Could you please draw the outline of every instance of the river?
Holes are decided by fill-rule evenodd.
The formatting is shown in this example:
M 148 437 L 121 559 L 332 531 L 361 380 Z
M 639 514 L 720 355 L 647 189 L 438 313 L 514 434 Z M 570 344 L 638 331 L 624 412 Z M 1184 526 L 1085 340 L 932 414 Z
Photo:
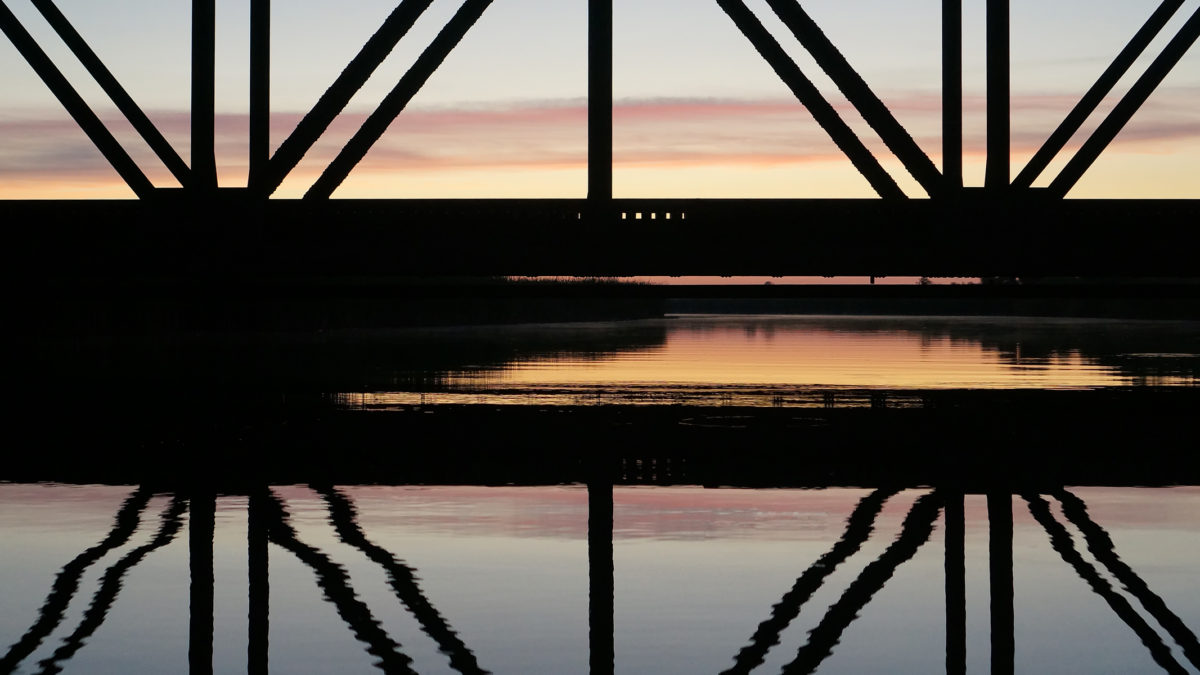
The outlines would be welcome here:
M 396 438 L 378 450 L 399 458 L 369 481 L 332 486 L 317 472 L 303 484 L 224 480 L 219 488 L 187 477 L 138 485 L 73 482 L 0 482 L 0 673 L 545 673 L 994 673 L 1200 672 L 1200 489 L 1190 484 L 1020 484 L 976 490 L 950 484 L 850 484 L 805 477 L 809 489 L 709 487 L 658 478 L 536 484 L 412 484 L 401 469 L 410 438 Z M 80 339 L 69 348 L 31 354 L 24 365 L 46 377 L 28 409 L 110 406 L 126 415 L 103 431 L 109 436 L 173 406 L 199 401 L 212 427 L 234 399 L 277 393 L 325 402 L 311 411 L 380 419 L 394 408 L 410 419 L 447 408 L 580 409 L 662 406 L 751 409 L 919 406 L 929 392 L 1075 392 L 1081 395 L 1192 390 L 1200 383 L 1200 322 L 980 317 L 677 316 L 638 321 L 246 336 L 217 334 Z M 255 452 L 254 442 L 239 437 L 224 461 Z M 218 452 L 209 434 L 188 456 Z M 62 452 L 33 441 L 22 449 L 32 454 Z M 73 452 L 118 453 L 100 442 Z M 429 456 L 447 451 L 426 438 Z

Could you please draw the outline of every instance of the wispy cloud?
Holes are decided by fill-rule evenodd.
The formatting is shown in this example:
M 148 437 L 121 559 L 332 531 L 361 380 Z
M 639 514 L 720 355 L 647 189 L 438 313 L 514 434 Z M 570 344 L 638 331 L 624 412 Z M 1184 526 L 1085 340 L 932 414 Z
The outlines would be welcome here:
M 770 165 L 826 161 L 841 155 L 803 107 L 790 100 L 676 99 L 618 101 L 614 111 L 614 155 L 617 166 L 713 166 Z M 363 172 L 419 172 L 501 170 L 507 167 L 578 168 L 586 164 L 587 110 L 585 101 L 567 100 L 417 109 L 404 112 L 359 167 Z M 39 113 L 0 112 L 0 176 L 24 183 L 42 181 L 112 181 L 116 175 L 74 123 L 58 110 Z M 1181 141 L 1200 139 L 1200 110 L 1195 106 L 1200 90 L 1180 87 L 1159 90 L 1117 140 L 1121 147 L 1168 151 Z M 1029 152 L 1038 146 L 1075 102 L 1073 96 L 1028 94 L 1013 97 L 1014 153 Z M 888 97 L 888 105 L 930 156 L 939 154 L 941 99 L 935 94 L 914 94 Z M 216 120 L 218 160 L 224 176 L 235 183 L 244 174 L 248 119 L 242 114 L 220 114 Z M 310 176 L 328 163 L 367 115 L 349 112 L 339 117 L 298 170 Z M 120 117 L 108 112 L 103 117 L 131 154 L 158 184 L 171 185 L 170 176 Z M 179 111 L 151 111 L 150 116 L 185 159 L 188 155 L 189 114 Z M 978 96 L 963 100 L 968 122 L 964 143 L 968 152 L 981 152 L 984 146 L 982 122 L 986 102 Z M 873 149 L 882 154 L 887 152 L 844 100 L 835 106 Z M 294 129 L 300 113 L 277 113 L 271 118 L 272 138 L 276 145 Z

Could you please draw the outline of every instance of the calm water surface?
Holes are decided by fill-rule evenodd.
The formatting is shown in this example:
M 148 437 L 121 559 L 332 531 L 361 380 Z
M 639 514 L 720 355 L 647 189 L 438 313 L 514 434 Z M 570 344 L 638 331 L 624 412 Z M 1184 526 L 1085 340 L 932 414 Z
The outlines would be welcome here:
M 984 496 L 965 496 L 962 544 L 947 539 L 946 515 L 929 489 L 882 493 L 859 489 L 781 490 L 617 487 L 613 505 L 613 643 L 618 673 L 818 672 L 823 673 L 944 673 L 949 631 L 964 646 L 968 672 L 990 671 L 988 508 Z M 587 673 L 589 646 L 588 503 L 586 487 L 347 487 L 324 489 L 278 485 L 265 494 L 271 543 L 266 550 L 267 611 L 251 623 L 248 497 L 218 496 L 213 534 L 213 662 L 215 673 L 246 672 L 248 651 L 261 650 L 273 673 Z M 186 500 L 127 487 L 0 484 L 0 672 L 181 673 L 189 669 L 190 515 Z M 1200 625 L 1200 489 L 1196 488 L 1072 488 L 1054 495 L 1011 497 L 1015 673 L 1099 673 L 1197 672 L 1196 630 Z M 965 593 L 954 611 L 966 615 L 961 627 L 947 631 L 947 558 L 965 565 Z
M 444 358 L 437 368 L 398 369 L 395 386 L 344 392 L 347 405 L 480 402 L 558 404 L 619 403 L 689 403 L 759 405 L 811 405 L 822 400 L 811 393 L 873 389 L 1070 389 L 1135 386 L 1196 386 L 1200 381 L 1200 322 L 1188 322 L 980 317 L 838 317 L 681 315 L 661 320 L 489 328 L 470 331 L 451 329 L 409 332 L 402 339 L 437 344 Z M 524 332 L 537 332 L 542 347 L 525 352 L 514 347 Z
M 500 487 L 277 486 L 215 497 L 118 486 L 0 483 L 0 673 L 168 673 L 211 672 L 587 674 L 592 647 L 611 642 L 617 673 L 929 673 L 993 671 L 993 639 L 1012 640 L 1013 673 L 1098 673 L 1200 672 L 1200 487 L 1072 488 L 1045 494 L 955 496 L 931 489 L 742 490 L 689 487 L 616 487 L 609 533 L 605 511 L 590 515 L 588 486 Z M 1200 381 L 1200 322 L 907 317 L 680 316 L 650 321 L 417 330 L 277 339 L 247 345 L 242 337 L 81 343 L 32 365 L 49 382 L 121 383 L 139 394 L 206 387 L 220 395 L 255 386 L 329 394 L 345 407 L 467 402 L 552 405 L 603 403 L 795 406 L 869 403 L 869 392 L 941 389 L 1083 389 L 1196 386 Z M 1014 621 L 992 620 L 991 575 L 1012 571 Z M 605 554 L 612 542 L 612 593 L 596 581 L 588 552 Z M 614 628 L 588 633 L 606 615 Z M 1011 538 L 1000 517 L 1012 513 Z

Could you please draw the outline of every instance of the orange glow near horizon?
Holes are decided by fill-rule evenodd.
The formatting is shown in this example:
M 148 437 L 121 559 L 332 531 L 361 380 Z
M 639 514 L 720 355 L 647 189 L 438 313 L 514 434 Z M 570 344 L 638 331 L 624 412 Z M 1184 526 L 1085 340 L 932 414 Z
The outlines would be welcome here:
M 746 156 L 615 164 L 614 169 L 614 197 L 623 198 L 871 198 L 878 196 L 845 158 L 824 156 L 788 158 Z M 363 164 L 335 193 L 334 198 L 460 199 L 485 198 L 583 198 L 586 191 L 587 164 L 565 161 L 559 164 L 534 162 L 508 165 L 386 168 L 377 164 Z M 1195 142 L 1197 158 L 1185 153 L 1168 154 L 1128 148 L 1108 151 L 1068 196 L 1083 199 L 1126 198 L 1197 199 L 1194 177 L 1200 170 L 1200 141 Z M 132 199 L 134 193 L 112 172 L 9 178 L 0 183 L 0 199 Z M 282 199 L 299 198 L 319 174 L 318 170 L 298 170 L 273 196 Z M 982 154 L 966 154 L 963 168 L 969 185 L 978 184 L 986 160 Z M 222 166 L 221 184 L 236 187 L 245 186 L 245 167 Z M 884 163 L 911 198 L 925 197 L 900 167 Z
M 613 107 L 614 196 L 621 198 L 870 198 L 877 195 L 799 103 L 783 99 L 618 100 Z M 567 99 L 508 103 L 482 103 L 409 110 L 402 114 L 333 196 L 340 198 L 584 198 L 587 169 L 587 102 Z M 1178 87 L 1164 89 L 1139 113 L 1069 195 L 1075 198 L 1197 198 L 1194 176 L 1200 172 L 1200 125 L 1178 111 L 1190 109 L 1195 91 Z M 63 110 L 49 107 L 0 115 L 0 199 L 125 199 L 133 195 Z M 1013 98 L 1014 132 L 1011 143 L 1014 176 L 1058 122 L 1053 113 L 1071 97 L 1027 93 Z M 349 110 L 337 118 L 274 195 L 280 198 L 300 197 L 367 116 Z M 216 154 L 221 184 L 234 187 L 246 185 L 246 114 L 224 113 L 217 116 Z M 915 139 L 940 166 L 940 96 L 911 92 L 888 99 L 895 111 L 906 118 Z M 172 187 L 173 179 L 117 112 L 98 113 L 155 184 Z M 898 161 L 868 129 L 857 129 L 867 145 L 910 198 L 926 196 Z M 985 161 L 981 129 L 974 126 L 963 136 L 965 185 L 982 185 Z M 191 118 L 182 110 L 150 111 L 159 127 L 185 157 Z M 293 131 L 302 113 L 278 111 L 271 116 L 271 137 L 277 145 Z M 1075 151 L 1091 129 L 1083 129 L 1036 184 L 1045 185 Z M 856 114 L 842 101 L 835 104 L 851 123 Z M 979 114 L 982 101 L 970 97 L 963 106 Z

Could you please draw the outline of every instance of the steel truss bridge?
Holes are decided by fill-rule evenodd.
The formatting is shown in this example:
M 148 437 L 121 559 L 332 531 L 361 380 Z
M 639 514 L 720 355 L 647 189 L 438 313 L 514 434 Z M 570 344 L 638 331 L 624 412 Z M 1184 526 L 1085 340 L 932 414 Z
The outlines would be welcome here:
M 1008 0 L 987 0 L 987 166 L 984 186 L 962 184 L 962 0 L 943 0 L 943 167 L 935 164 L 796 0 L 768 0 L 768 4 L 926 193 L 912 200 L 742 0 L 714 0 L 879 195 L 879 199 L 687 200 L 614 199 L 612 185 L 612 1 L 589 0 L 588 194 L 579 200 L 334 200 L 329 198 L 486 10 L 492 0 L 466 0 L 299 201 L 269 198 L 433 0 L 402 0 L 273 154 L 269 150 L 270 0 L 250 0 L 249 174 L 246 189 L 218 186 L 214 150 L 215 0 L 192 0 L 191 161 L 172 147 L 52 0 L 31 1 L 182 187 L 157 188 L 1 0 L 0 28 L 138 198 L 126 201 L 2 201 L 9 271 L 89 276 L 251 272 L 302 277 L 316 275 L 495 275 L 772 274 L 972 276 L 1021 275 L 1197 277 L 1197 268 L 1188 246 L 1200 209 L 1195 200 L 1067 200 L 1063 199 L 1200 36 L 1200 10 L 1191 14 L 1046 188 L 1031 187 L 1185 3 L 1181 0 L 1163 0 L 1016 177 L 1010 164 L 1010 45 Z

